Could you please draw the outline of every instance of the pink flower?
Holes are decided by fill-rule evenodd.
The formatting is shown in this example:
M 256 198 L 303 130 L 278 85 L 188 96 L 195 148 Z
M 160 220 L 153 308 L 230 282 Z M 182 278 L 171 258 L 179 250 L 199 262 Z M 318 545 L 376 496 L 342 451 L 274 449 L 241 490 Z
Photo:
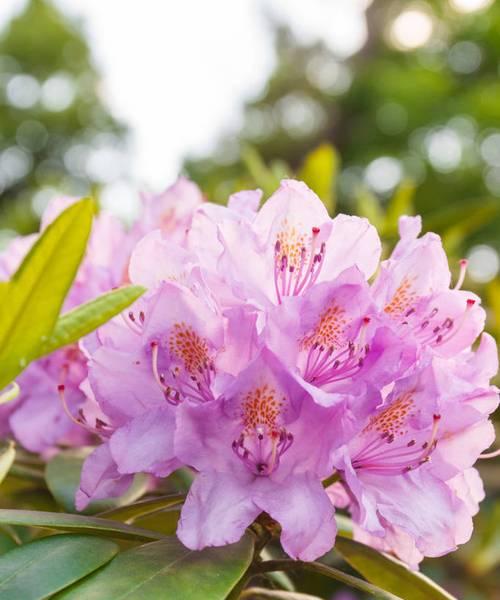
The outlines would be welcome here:
M 232 377 L 240 362 L 250 360 L 253 353 L 255 317 L 242 310 L 221 312 L 207 301 L 202 290 L 204 282 L 198 281 L 197 294 L 187 287 L 171 282 L 163 282 L 150 294 L 139 300 L 131 311 L 120 322 L 117 318 L 102 328 L 89 346 L 89 384 L 96 401 L 104 415 L 97 426 L 87 422 L 104 439 L 108 449 L 105 474 L 101 475 L 103 455 L 91 455 L 87 461 L 77 504 L 80 509 L 89 501 L 109 492 L 111 483 L 102 484 L 107 476 L 119 486 L 112 488 L 121 493 L 122 480 L 118 477 L 140 472 L 147 472 L 163 478 L 181 465 L 174 450 L 174 436 L 177 408 L 183 401 L 196 405 L 214 402 L 220 391 Z M 239 331 L 238 344 L 230 343 L 237 324 Z
M 248 219 L 248 211 L 239 220 L 227 212 L 225 217 L 221 214 L 216 218 L 207 213 L 215 233 L 209 236 L 212 251 L 207 253 L 211 258 L 211 265 L 216 264 L 220 275 L 232 286 L 234 294 L 242 300 L 250 300 L 262 306 L 281 303 L 284 297 L 300 295 L 317 283 L 331 280 L 348 267 L 355 265 L 368 278 L 377 267 L 380 254 L 380 241 L 375 230 L 366 219 L 341 215 L 332 220 L 321 201 L 304 183 L 285 179 L 276 193 L 266 202 L 253 219 Z
M 410 553 L 413 562 L 416 552 L 428 556 L 438 556 L 455 549 L 457 544 L 466 542 L 472 531 L 471 517 L 477 510 L 477 502 L 481 497 L 469 471 L 482 451 L 492 443 L 495 434 L 488 416 L 498 405 L 497 389 L 489 387 L 488 380 L 496 366 L 496 351 L 491 339 L 485 336 L 476 354 L 468 351 L 454 359 L 437 358 L 412 375 L 398 381 L 380 407 L 365 422 L 363 429 L 333 458 L 352 499 L 351 510 L 356 523 L 370 536 L 377 536 L 404 557 L 408 551 L 398 547 L 400 540 L 406 548 L 416 546 Z M 480 361 L 484 368 L 476 368 Z
M 160 194 L 142 194 L 142 213 L 132 229 L 133 236 L 138 240 L 147 233 L 159 228 L 171 241 L 183 244 L 186 234 L 191 224 L 192 217 L 195 211 L 203 202 L 203 196 L 197 185 L 185 178 L 180 177 L 175 183 Z
M 61 444 L 78 445 L 89 443 L 91 438 L 83 429 L 75 424 L 78 412 L 85 402 L 85 394 L 79 389 L 87 374 L 85 357 L 76 344 L 57 351 L 29 366 L 17 379 L 22 392 L 16 401 L 0 408 L 0 418 L 3 435 L 11 434 L 27 449 L 34 452 L 44 452 Z M 122 283 L 126 262 L 125 232 L 119 221 L 104 212 L 95 220 L 86 255 L 64 305 L 66 311 Z M 0 276 L 5 279 L 11 276 L 36 240 L 38 235 L 31 235 L 24 238 L 16 238 L 0 257 Z M 45 229 L 62 211 L 74 202 L 74 198 L 56 198 L 49 205 L 42 219 L 41 230 Z M 65 400 L 69 409 L 61 402 L 57 386 L 65 386 Z
M 336 531 L 332 506 L 321 484 L 321 479 L 328 475 L 328 457 L 333 437 L 326 434 L 335 428 L 337 411 L 318 407 L 270 352 L 265 350 L 242 371 L 216 402 L 197 406 L 186 404 L 179 408 L 176 436 L 176 452 L 181 461 L 199 471 L 183 508 L 177 534 L 185 545 L 193 549 L 226 544 L 238 540 L 260 512 L 265 511 L 279 522 L 282 528 L 281 543 L 291 557 L 312 560 L 325 553 L 333 546 Z
M 374 385 L 381 388 L 405 372 L 415 361 L 415 352 L 393 333 L 379 318 L 364 276 L 356 267 L 350 267 L 333 280 L 314 285 L 300 296 L 284 298 L 281 303 L 268 311 L 268 322 L 266 328 L 266 337 L 268 345 L 292 370 L 317 402 L 326 406 L 333 404 L 346 394 L 356 395 L 363 392 L 363 384 Z
M 373 297 L 385 316 L 386 320 L 402 338 L 412 339 L 418 348 L 431 351 L 443 356 L 452 356 L 469 346 L 484 328 L 485 316 L 484 310 L 479 306 L 479 298 L 470 292 L 460 290 L 466 264 L 462 262 L 462 272 L 456 289 L 449 290 L 451 277 L 446 256 L 439 237 L 431 232 L 418 239 L 421 226 L 420 217 L 402 217 L 400 221 L 400 231 L 401 239 L 395 248 L 390 258 L 382 263 L 379 275 L 373 285 Z

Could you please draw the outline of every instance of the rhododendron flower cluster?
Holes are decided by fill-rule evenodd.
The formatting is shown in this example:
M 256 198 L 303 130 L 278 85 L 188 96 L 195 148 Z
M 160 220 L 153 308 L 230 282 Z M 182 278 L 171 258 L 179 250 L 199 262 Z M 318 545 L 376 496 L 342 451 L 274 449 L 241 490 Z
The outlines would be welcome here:
M 145 214 L 129 232 L 97 220 L 87 258 L 68 302 L 74 304 L 87 297 L 97 284 L 106 290 L 127 279 L 149 290 L 126 312 L 80 342 L 79 348 L 65 349 L 29 368 L 21 380 L 47 381 L 46 388 L 30 384 L 33 397 L 21 396 L 4 422 L 27 448 L 40 451 L 59 443 L 93 439 L 100 442 L 84 464 L 76 502 L 81 511 L 92 500 L 121 495 L 140 471 L 164 478 L 177 469 L 188 466 L 195 475 L 178 524 L 178 538 L 192 550 L 235 542 L 263 511 L 280 524 L 282 548 L 292 557 L 312 561 L 335 545 L 335 510 L 348 510 L 355 524 L 355 538 L 396 554 L 415 567 L 424 556 L 442 556 L 470 538 L 472 519 L 485 492 L 474 463 L 495 437 L 489 416 L 498 405 L 498 390 L 489 384 L 498 369 L 495 342 L 484 330 L 485 313 L 477 296 L 461 289 L 467 265 L 462 261 L 455 286 L 439 236 L 430 233 L 420 236 L 420 217 L 401 217 L 399 241 L 388 259 L 381 262 L 381 243 L 374 227 L 365 219 L 341 214 L 331 219 L 320 199 L 303 183 L 287 179 L 261 207 L 261 192 L 247 191 L 232 195 L 226 208 L 204 202 L 194 186 L 182 179 L 163 196 L 145 199 Z M 37 419 L 52 419 L 51 427 L 41 425 Z M 63 402 L 52 399 L 57 388 Z M 61 412 L 63 404 L 73 423 Z

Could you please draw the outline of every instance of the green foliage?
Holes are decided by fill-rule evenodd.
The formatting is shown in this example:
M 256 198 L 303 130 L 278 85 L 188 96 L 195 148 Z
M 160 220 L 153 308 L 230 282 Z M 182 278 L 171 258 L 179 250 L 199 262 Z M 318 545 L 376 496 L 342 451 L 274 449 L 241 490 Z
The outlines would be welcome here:
M 335 214 L 335 182 L 340 163 L 340 160 L 337 152 L 333 146 L 325 143 L 320 145 L 306 156 L 304 163 L 298 174 L 299 179 L 303 180 L 323 201 L 331 216 Z
M 0 389 L 7 385 L 33 360 L 62 346 L 76 341 L 108 320 L 135 300 L 144 292 L 144 287 L 134 286 L 115 290 L 81 306 L 58 318 L 63 304 L 84 255 L 92 224 L 94 205 L 90 199 L 84 199 L 72 205 L 60 214 L 44 231 L 35 243 L 9 282 L 4 282 L 0 289 Z
M 163 539 L 164 535 L 149 530 L 131 526 L 115 521 L 96 517 L 39 511 L 0 509 L 0 525 L 5 524 L 29 527 L 35 527 L 89 534 L 120 539 L 142 541 Z
M 0 362 L 1 366 L 0 389 L 8 383 L 37 356 L 38 351 L 51 335 L 65 298 L 73 281 L 84 254 L 92 223 L 93 211 L 93 204 L 91 200 L 85 199 L 71 206 L 65 211 L 47 228 L 34 245 L 12 278 L 5 290 L 0 308 Z
M 356 541 L 340 537 L 336 541 L 335 549 L 341 554 L 348 563 L 368 580 L 374 584 L 407 600 L 453 600 L 453 597 L 425 576 L 409 568 L 399 561 Z
M 119 549 L 118 545 L 112 541 L 83 535 L 57 535 L 35 541 L 16 548 L 0 557 L 0 597 L 4 600 L 42 600 L 49 597 L 91 573 L 112 559 L 117 553 Z
M 77 512 L 75 506 L 75 494 L 79 486 L 81 470 L 84 460 L 93 448 L 79 448 L 59 452 L 47 464 L 45 470 L 45 478 L 47 486 L 57 503 L 66 511 L 72 513 Z M 133 483 L 126 493 L 119 497 L 105 500 L 92 502 L 83 514 L 95 514 L 118 507 L 127 505 L 144 495 L 150 482 L 149 477 L 144 474 L 136 474 Z
M 115 289 L 77 307 L 61 316 L 56 323 L 49 339 L 42 347 L 40 351 L 43 355 L 48 354 L 58 348 L 74 343 L 112 318 L 130 305 L 144 293 L 145 288 L 136 285 Z
M 20 164 L 27 165 L 17 175 L 3 171 L 0 180 L 0 209 L 2 213 L 2 226 L 18 230 L 26 233 L 35 229 L 37 220 L 32 208 L 33 196 L 46 188 L 77 196 L 89 194 L 99 182 L 92 173 L 75 163 L 67 160 L 68 152 L 83 152 L 84 160 L 92 151 L 104 145 L 121 148 L 124 144 L 125 127 L 110 115 L 99 94 L 100 79 L 79 23 L 71 21 L 60 12 L 51 0 L 29 0 L 24 12 L 14 19 L 0 35 L 0 121 L 1 125 L 0 152 L 9 151 Z M 32 85 L 41 87 L 42 97 L 27 106 L 12 101 L 8 92 L 10 83 L 20 76 L 30 76 Z M 69 95 L 66 102 L 62 101 L 65 93 Z
M 111 519 L 129 523 L 135 520 L 172 507 L 181 505 L 185 498 L 185 494 L 172 494 L 174 495 L 156 497 L 108 510 L 100 515 L 110 520 Z
M 99 572 L 69 589 L 58 597 L 62 600 L 79 600 L 83 598 L 90 600 L 122 600 L 142 597 L 151 600 L 162 600 L 166 598 L 217 600 L 223 600 L 232 590 L 250 566 L 253 556 L 253 537 L 247 534 L 238 543 L 219 548 L 209 548 L 200 552 L 194 552 L 184 547 L 175 537 L 134 548 L 121 554 Z

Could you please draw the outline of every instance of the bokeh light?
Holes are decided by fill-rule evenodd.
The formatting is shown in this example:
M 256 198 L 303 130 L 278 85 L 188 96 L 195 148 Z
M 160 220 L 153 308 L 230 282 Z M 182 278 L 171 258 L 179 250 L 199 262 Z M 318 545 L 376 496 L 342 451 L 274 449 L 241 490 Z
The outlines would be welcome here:
M 430 39 L 433 33 L 434 27 L 433 19 L 427 11 L 416 7 L 401 12 L 394 20 L 390 29 L 390 39 L 397 48 L 403 50 L 411 50 L 425 45 Z
M 473 247 L 470 251 L 468 257 L 468 275 L 475 281 L 479 283 L 486 283 L 492 280 L 498 274 L 500 267 L 500 262 L 498 253 L 495 249 L 488 245 L 481 244 Z

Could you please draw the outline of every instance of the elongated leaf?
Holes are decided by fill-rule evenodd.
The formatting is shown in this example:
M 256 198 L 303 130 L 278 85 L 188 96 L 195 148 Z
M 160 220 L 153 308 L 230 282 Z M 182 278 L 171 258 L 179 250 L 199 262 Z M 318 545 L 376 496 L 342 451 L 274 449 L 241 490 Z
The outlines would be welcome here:
M 365 217 L 379 230 L 383 229 L 384 219 L 384 214 L 379 201 L 375 195 L 365 188 L 360 188 L 356 194 L 356 213 L 360 216 Z
M 15 453 L 14 442 L 9 441 L 4 443 L 0 449 L 0 483 L 2 482 L 8 473 L 14 461 L 15 457 Z
M 253 557 L 253 538 L 249 533 L 236 544 L 194 552 L 183 546 L 175 537 L 134 548 L 121 554 L 97 573 L 66 590 L 58 596 L 58 600 L 111 600 L 134 600 L 141 597 L 150 600 L 180 599 L 201 600 L 224 600 L 248 569 Z
M 94 330 L 130 305 L 146 291 L 142 286 L 127 286 L 105 293 L 97 298 L 77 307 L 59 318 L 49 339 L 40 349 L 40 354 L 47 354 L 62 346 L 72 343 Z
M 115 521 L 94 517 L 39 511 L 0 509 L 0 525 L 4 524 L 45 528 L 80 533 L 89 533 L 93 535 L 102 535 L 114 538 L 143 541 L 165 539 L 164 535 L 154 531 L 131 526 Z
M 50 491 L 57 502 L 68 512 L 77 513 L 74 501 L 76 491 L 79 487 L 82 464 L 93 448 L 78 448 L 60 452 L 47 463 L 45 470 L 45 480 Z M 126 493 L 119 497 L 92 502 L 82 514 L 95 514 L 134 502 L 146 493 L 150 479 L 147 475 L 137 473 L 133 483 Z
M 68 291 L 72 283 L 84 254 L 91 227 L 93 211 L 92 200 L 86 199 L 72 205 L 66 210 L 47 228 L 34 245 L 9 283 L 0 306 L 0 390 L 9 383 L 37 354 L 39 348 L 51 334 Z
M 242 151 L 241 156 L 243 162 L 250 175 L 252 176 L 257 186 L 262 189 L 266 197 L 272 194 L 277 188 L 279 184 L 279 180 L 269 168 L 267 167 L 262 158 L 255 148 L 249 146 L 245 146 Z
M 392 197 L 388 205 L 384 221 L 383 234 L 389 236 L 397 234 L 399 217 L 403 215 L 413 215 L 415 211 L 413 204 L 413 200 L 416 188 L 414 182 L 410 180 L 403 180 Z
M 119 551 L 118 545 L 112 541 L 83 535 L 57 535 L 44 538 L 16 548 L 0 557 L 0 599 L 5 600 L 40 600 L 51 597 L 55 593 L 76 582 L 111 560 Z
M 317 596 L 313 596 L 311 595 L 293 591 L 273 590 L 256 587 L 252 587 L 244 590 L 240 597 L 243 600 L 318 600 L 322 600 Z
M 131 504 L 109 510 L 100 514 L 102 518 L 112 519 L 124 522 L 128 522 L 133 520 L 179 504 L 183 502 L 185 498 L 185 494 L 174 494 L 176 495 L 162 496 L 141 501 Z
M 453 596 L 422 574 L 411 570 L 401 562 L 358 542 L 341 537 L 336 540 L 335 548 L 351 566 L 372 583 L 407 600 L 455 600 Z
M 163 533 L 164 535 L 171 536 L 176 534 L 179 518 L 180 520 L 180 509 L 176 507 L 172 507 L 137 518 L 134 522 L 134 525 L 142 528 L 151 529 L 155 531 Z
M 303 180 L 321 199 L 324 203 L 330 214 L 333 215 L 335 210 L 335 192 L 334 185 L 340 162 L 339 157 L 334 147 L 330 144 L 325 143 L 320 145 L 307 155 L 303 165 L 298 175 L 299 179 Z
M 276 571 L 290 571 L 300 569 L 308 570 L 316 574 L 322 575 L 338 581 L 348 586 L 368 594 L 370 598 L 376 598 L 382 600 L 409 600 L 398 595 L 396 595 L 362 579 L 358 578 L 336 568 L 317 562 L 294 561 L 289 559 L 279 559 L 260 562 L 254 565 L 252 570 L 256 573 L 268 573 Z

